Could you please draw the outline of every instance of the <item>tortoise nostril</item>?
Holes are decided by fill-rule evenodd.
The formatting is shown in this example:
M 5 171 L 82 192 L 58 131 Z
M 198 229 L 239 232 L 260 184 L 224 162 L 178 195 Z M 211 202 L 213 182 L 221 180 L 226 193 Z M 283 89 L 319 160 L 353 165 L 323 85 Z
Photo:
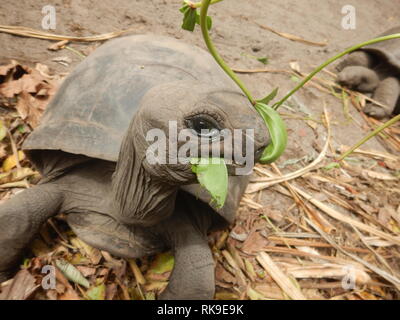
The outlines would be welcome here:
M 258 162 L 261 158 L 262 155 L 264 151 L 267 146 L 267 145 L 261 147 L 255 151 L 255 159 L 254 159 L 255 161 L 253 162 Z
M 336 82 L 340 85 L 344 86 L 345 84 L 346 86 L 347 82 L 345 78 L 345 77 L 339 75 L 339 77 L 338 77 Z

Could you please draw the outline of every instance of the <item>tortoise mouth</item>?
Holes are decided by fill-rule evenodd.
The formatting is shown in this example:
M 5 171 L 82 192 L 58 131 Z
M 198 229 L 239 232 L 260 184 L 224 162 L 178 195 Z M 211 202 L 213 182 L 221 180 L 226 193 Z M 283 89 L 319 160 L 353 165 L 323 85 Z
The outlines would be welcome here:
M 268 145 L 264 145 L 256 150 L 254 153 L 254 156 L 250 157 L 244 157 L 244 161 L 237 161 L 235 160 L 228 164 L 227 163 L 228 173 L 231 176 L 235 176 L 248 175 L 252 173 L 252 170 L 255 164 L 260 161 L 261 158 L 264 151 L 267 146 Z

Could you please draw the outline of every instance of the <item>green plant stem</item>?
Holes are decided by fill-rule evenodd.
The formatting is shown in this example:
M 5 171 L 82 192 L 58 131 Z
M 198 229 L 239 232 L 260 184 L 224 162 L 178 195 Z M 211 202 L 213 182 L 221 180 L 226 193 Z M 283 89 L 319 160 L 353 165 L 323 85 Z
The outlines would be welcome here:
M 85 55 L 79 51 L 69 46 L 65 45 L 64 48 L 71 51 L 72 52 L 78 55 L 82 60 L 86 58 L 86 55 Z
M 298 90 L 301 88 L 319 72 L 324 68 L 333 62 L 347 54 L 352 52 L 365 46 L 374 44 L 380 42 L 393 39 L 400 38 L 400 33 L 389 35 L 370 40 L 354 46 L 349 48 L 341 53 L 340 53 L 326 61 L 318 67 L 313 71 L 291 91 L 279 101 L 274 105 L 274 109 L 278 109 L 284 102 Z
M 396 122 L 400 120 L 400 114 L 399 114 L 385 123 L 381 126 L 377 128 L 369 134 L 363 138 L 347 151 L 339 157 L 335 162 L 339 162 L 346 158 L 349 155 L 360 146 L 369 140 L 369 139 L 378 134 L 383 130 Z
M 187 0 L 185 0 L 184 3 L 186 4 L 190 7 L 194 9 L 196 8 L 196 9 L 201 7 L 202 6 L 202 2 L 201 1 L 199 2 L 194 2 Z M 224 0 L 211 0 L 210 5 L 211 3 L 211 5 L 222 1 Z
M 221 67 L 232 79 L 240 88 L 247 97 L 254 106 L 256 102 L 253 99 L 250 93 L 243 83 L 224 61 L 218 53 L 211 40 L 208 32 L 206 20 L 207 16 L 208 8 L 212 0 L 204 0 L 201 2 L 200 17 L 200 24 L 203 37 L 207 47 L 210 52 L 214 58 Z M 214 3 L 222 0 L 214 1 Z

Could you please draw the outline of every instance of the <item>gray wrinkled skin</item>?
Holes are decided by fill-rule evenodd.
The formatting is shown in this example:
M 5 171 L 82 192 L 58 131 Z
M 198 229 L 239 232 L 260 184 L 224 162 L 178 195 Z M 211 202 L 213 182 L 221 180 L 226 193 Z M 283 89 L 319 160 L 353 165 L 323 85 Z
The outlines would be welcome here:
M 370 116 L 381 119 L 400 112 L 400 41 L 398 38 L 368 46 L 350 54 L 339 64 L 337 68 L 339 72 L 337 80 L 339 84 L 360 92 L 373 94 L 373 99 L 386 106 L 386 108 L 372 103 L 367 103 L 364 112 Z M 400 32 L 400 27 L 395 27 L 385 32 L 381 36 L 392 34 Z
M 25 249 L 48 219 L 62 212 L 67 215 L 67 222 L 79 238 L 91 245 L 119 257 L 138 258 L 171 248 L 175 257 L 175 264 L 167 289 L 161 294 L 160 299 L 212 299 L 214 294 L 214 263 L 207 239 L 207 232 L 225 227 L 233 221 L 241 198 L 248 183 L 248 176 L 230 176 L 228 197 L 223 209 L 216 210 L 209 205 L 210 196 L 199 187 L 189 165 L 150 165 L 144 156 L 150 143 L 145 138 L 148 129 L 159 128 L 168 134 L 168 120 L 177 120 L 178 130 L 186 127 L 185 118 L 204 113 L 215 118 L 221 128 L 236 129 L 254 129 L 255 154 L 269 143 L 268 131 L 259 115 L 216 64 L 207 52 L 166 37 L 150 36 L 128 36 L 108 42 L 83 61 L 65 81 L 46 111 L 41 124 L 23 145 L 28 155 L 43 177 L 40 184 L 18 194 L 0 206 L 0 282 L 9 278 L 19 263 Z M 224 143 L 211 141 L 211 149 Z

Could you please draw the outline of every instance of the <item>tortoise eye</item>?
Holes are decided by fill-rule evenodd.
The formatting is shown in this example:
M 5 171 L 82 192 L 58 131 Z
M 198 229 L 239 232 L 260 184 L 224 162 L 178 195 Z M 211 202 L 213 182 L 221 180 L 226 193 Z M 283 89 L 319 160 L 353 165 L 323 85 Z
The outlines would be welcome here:
M 187 127 L 195 131 L 198 136 L 208 138 L 213 138 L 219 135 L 220 131 L 218 123 L 210 116 L 202 115 L 198 115 L 190 118 L 186 120 Z

